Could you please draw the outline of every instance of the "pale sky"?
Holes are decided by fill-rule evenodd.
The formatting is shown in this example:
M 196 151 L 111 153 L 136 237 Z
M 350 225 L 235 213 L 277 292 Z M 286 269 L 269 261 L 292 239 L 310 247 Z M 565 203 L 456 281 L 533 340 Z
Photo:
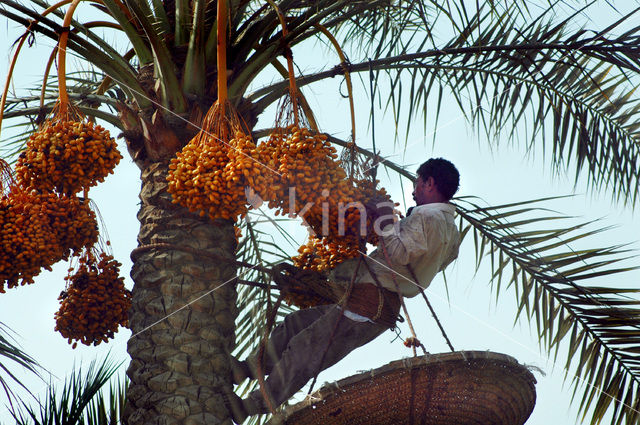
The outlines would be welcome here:
M 637 249 L 640 238 L 638 216 L 619 205 L 612 205 L 609 194 L 587 194 L 583 179 L 574 189 L 573 177 L 554 176 L 540 149 L 532 157 L 524 158 L 523 150 L 504 141 L 500 146 L 489 148 L 486 139 L 474 133 L 455 106 L 445 102 L 437 132 L 436 144 L 432 146 L 430 134 L 423 133 L 421 121 L 410 134 L 406 151 L 393 143 L 393 122 L 377 110 L 376 141 L 384 156 L 415 171 L 417 165 L 430 157 L 442 156 L 456 164 L 461 174 L 461 189 L 457 196 L 474 195 L 494 205 L 545 197 L 575 193 L 576 197 L 545 205 L 568 215 L 580 216 L 584 220 L 603 218 L 602 225 L 619 225 L 614 229 L 590 239 L 589 246 L 603 246 L 632 241 Z M 570 405 L 572 387 L 563 385 L 565 356 L 561 352 L 556 363 L 540 350 L 535 333 L 526 322 L 513 325 L 516 306 L 513 291 L 505 291 L 497 301 L 489 283 L 490 274 L 485 264 L 476 274 L 473 240 L 464 241 L 458 260 L 447 269 L 448 299 L 442 275 L 435 278 L 427 292 L 456 350 L 488 350 L 512 355 L 521 363 L 538 367 L 545 372 L 546 376 L 536 372 L 538 402 L 527 424 L 536 425 L 582 423 L 576 420 L 577 403 Z M 52 376 L 54 383 L 60 385 L 74 366 L 111 353 L 112 358 L 125 361 L 121 369 L 122 374 L 127 366 L 126 341 L 131 332 L 122 329 L 112 342 L 95 347 L 80 346 L 74 350 L 54 329 L 53 313 L 58 309 L 57 296 L 63 288 L 67 265 L 61 262 L 50 272 L 42 272 L 33 285 L 12 289 L 0 295 L 0 320 L 16 332 L 16 339 L 23 349 L 37 359 Z M 129 252 L 136 246 L 139 172 L 127 156 L 125 146 L 120 146 L 125 158 L 106 182 L 91 190 L 90 195 L 98 205 L 110 237 L 116 259 L 123 263 L 122 272 L 131 288 Z M 342 361 L 319 376 L 316 390 L 325 381 L 330 382 L 411 355 L 411 350 L 404 347 L 401 340 L 391 341 L 394 335 L 388 332 L 372 343 L 355 351 Z M 303 90 L 323 130 L 345 139 L 349 136 L 348 102 L 339 95 L 340 77 Z M 46 58 L 53 47 L 53 42 L 39 36 L 36 45 L 23 50 L 13 84 L 20 88 L 35 86 L 40 81 Z M 408 302 L 409 311 L 420 339 L 431 353 L 444 352 L 448 349 L 422 299 L 417 297 Z M 358 80 L 354 78 L 359 144 L 370 149 L 371 137 L 367 123 L 370 105 L 367 96 Z M 14 24 L 1 17 L 0 37 L 9 41 L 0 47 L 0 56 L 8 59 L 8 49 L 19 33 Z M 378 174 L 393 199 L 402 202 L 402 192 L 397 178 L 387 179 L 382 168 Z M 46 386 L 27 373 L 17 372 L 36 394 L 44 394 Z M 614 278 L 616 285 L 637 286 L 638 272 Z M 294 50 L 294 57 L 300 61 L 302 69 L 313 69 L 317 60 Z M 305 240 L 304 230 L 297 224 L 291 224 L 300 244 Z M 265 115 L 257 128 L 271 125 L 274 117 Z M 6 411 L 0 408 L 0 423 L 11 423 Z M 332 66 L 338 59 L 331 53 L 326 53 L 326 62 Z M 0 81 L 5 81 L 8 64 L 0 68 Z M 407 201 L 411 200 L 409 183 L 405 182 L 404 190 Z M 5 122 L 3 126 L 3 140 L 10 130 Z M 401 328 L 403 338 L 410 334 L 404 324 Z M 296 247 L 285 247 L 293 254 Z

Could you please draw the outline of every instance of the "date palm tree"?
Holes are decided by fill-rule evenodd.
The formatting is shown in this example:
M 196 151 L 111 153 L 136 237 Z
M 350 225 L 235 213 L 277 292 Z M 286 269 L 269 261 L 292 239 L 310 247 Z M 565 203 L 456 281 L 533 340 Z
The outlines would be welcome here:
M 351 60 L 320 65 L 297 78 L 298 87 L 304 88 L 343 74 L 372 73 L 379 87 L 388 82 L 388 110 L 414 127 L 419 112 L 434 107 L 437 121 L 444 98 L 448 96 L 476 128 L 492 136 L 526 133 L 525 151 L 544 145 L 550 168 L 563 173 L 586 173 L 593 190 L 607 190 L 618 203 L 634 209 L 640 192 L 640 105 L 633 89 L 640 73 L 640 28 L 629 25 L 638 14 L 634 10 L 606 29 L 592 30 L 575 25 L 595 2 L 587 2 L 563 19 L 556 18 L 558 9 L 574 2 L 520 0 L 480 2 L 421 0 L 284 0 L 274 1 L 228 0 L 225 44 L 228 97 L 256 138 L 269 132 L 255 127 L 260 117 L 288 93 L 287 72 L 278 57 L 300 48 L 318 48 L 309 42 L 333 34 Z M 85 115 L 108 122 L 121 131 L 130 155 L 141 171 L 139 248 L 133 253 L 133 306 L 130 314 L 129 375 L 125 421 L 130 424 L 219 424 L 230 417 L 221 395 L 232 384 L 226 352 L 242 353 L 255 345 L 264 329 L 262 322 L 272 295 L 255 288 L 236 289 L 237 277 L 269 285 L 264 273 L 231 260 L 267 264 L 288 258 L 247 222 L 242 223 L 244 237 L 238 244 L 231 220 L 212 221 L 171 202 L 166 180 L 169 160 L 196 134 L 204 114 L 218 97 L 216 0 L 87 0 L 99 18 L 81 20 L 79 11 L 67 29 L 62 23 L 65 2 L 0 0 L 0 15 L 26 27 L 24 41 L 45 37 L 57 42 L 61 33 L 69 32 L 67 50 L 87 66 L 83 71 L 69 76 L 68 94 Z M 637 291 L 617 287 L 607 279 L 631 268 L 618 263 L 629 255 L 623 246 L 571 250 L 567 244 L 598 232 L 584 222 L 568 228 L 539 208 L 537 201 L 487 207 L 470 198 L 456 201 L 463 231 L 475 243 L 478 263 L 489 258 L 497 292 L 510 285 L 517 288 L 518 314 L 536 324 L 541 343 L 551 352 L 562 343 L 569 348 L 565 366 L 576 376 L 575 388 L 582 391 L 581 409 L 590 411 L 595 421 L 612 411 L 613 423 L 640 423 L 640 371 Z M 59 93 L 51 88 L 54 77 L 45 77 L 43 92 L 7 100 L 4 117 L 17 120 L 25 131 L 1 143 L 13 155 L 23 150 L 25 135 L 49 113 Z M 412 180 L 413 176 L 401 166 L 382 159 L 381 166 Z M 128 41 L 120 50 L 108 42 L 105 31 L 112 31 Z M 275 68 L 283 79 L 257 88 L 261 75 L 272 75 Z M 283 36 L 276 7 L 286 16 L 287 34 Z M 358 147 L 358 156 L 373 157 L 375 153 Z M 336 145 L 345 146 L 347 141 L 331 138 Z

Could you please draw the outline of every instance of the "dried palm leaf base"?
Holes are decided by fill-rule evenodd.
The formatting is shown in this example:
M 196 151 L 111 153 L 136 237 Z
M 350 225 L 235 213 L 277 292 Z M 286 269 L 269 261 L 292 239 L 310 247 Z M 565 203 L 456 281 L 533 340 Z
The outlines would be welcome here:
M 283 413 L 272 418 L 267 425 L 285 424 L 289 425 L 344 424 L 356 425 L 411 424 L 440 425 L 488 424 L 513 425 L 524 424 L 533 410 L 536 398 L 535 385 L 536 381 L 532 373 L 510 356 L 498 353 L 474 351 L 428 355 L 395 361 L 376 369 L 355 375 L 325 386 L 303 401 L 286 409 Z

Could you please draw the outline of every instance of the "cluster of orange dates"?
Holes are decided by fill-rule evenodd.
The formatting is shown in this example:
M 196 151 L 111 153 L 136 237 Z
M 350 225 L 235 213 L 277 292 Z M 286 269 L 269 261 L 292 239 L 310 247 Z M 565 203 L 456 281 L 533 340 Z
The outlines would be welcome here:
M 228 143 L 209 133 L 201 134 L 190 141 L 170 162 L 168 178 L 168 190 L 172 194 L 174 202 L 179 203 L 193 212 L 199 211 L 202 215 L 206 214 L 213 219 L 220 218 L 234 221 L 247 213 L 244 189 L 252 184 L 250 177 L 257 174 L 259 163 L 252 160 L 251 155 L 255 155 L 255 145 L 249 136 L 237 131 L 235 135 Z
M 118 276 L 119 263 L 104 254 L 99 254 L 99 261 L 91 251 L 99 239 L 96 213 L 91 208 L 87 198 L 80 198 L 76 195 L 103 181 L 112 172 L 122 157 L 108 131 L 90 121 L 68 115 L 59 116 L 55 115 L 31 135 L 17 161 L 15 178 L 7 163 L 1 162 L 2 179 L 0 187 L 0 292 L 16 286 L 32 283 L 41 270 L 51 270 L 52 265 L 71 256 L 80 256 L 80 265 L 75 274 L 68 277 L 69 286 L 56 317 L 58 330 L 67 338 L 95 344 L 112 337 L 118 326 L 126 324 L 129 296 L 123 286 L 123 279 Z M 104 307 L 85 311 L 94 299 L 100 299 Z
M 80 257 L 77 269 L 71 268 L 68 275 L 65 279 L 68 285 L 58 298 L 61 302 L 59 310 L 55 313 L 56 329 L 75 348 L 78 341 L 86 345 L 97 345 L 113 337 L 119 326 L 128 327 L 128 311 L 131 305 L 131 292 L 124 287 L 124 280 L 119 274 L 119 268 L 121 264 L 110 255 L 102 253 L 97 256 L 88 249 L 85 254 Z
M 184 147 L 170 163 L 168 176 L 169 188 L 175 202 L 213 218 L 221 218 L 235 221 L 246 214 L 250 205 L 255 206 L 265 200 L 276 215 L 301 216 L 313 235 L 292 260 L 300 268 L 323 272 L 350 258 L 356 257 L 369 243 L 374 245 L 378 242 L 373 219 L 366 214 L 365 205 L 372 200 L 391 203 L 391 199 L 384 189 L 376 189 L 378 181 L 349 179 L 334 148 L 324 135 L 303 127 L 292 125 L 272 132 L 266 141 L 256 145 L 249 136 L 238 130 L 228 142 L 214 132 L 201 132 Z M 301 306 L 311 303 L 303 294 L 291 294 L 286 301 Z M 252 202 L 251 196 L 257 197 L 260 202 Z
M 41 130 L 32 134 L 27 143 L 25 151 L 19 156 L 16 166 L 16 172 L 18 179 L 24 186 L 44 191 L 54 190 L 61 194 L 72 195 L 104 181 L 105 177 L 111 173 L 122 157 L 117 148 L 116 142 L 104 128 L 86 120 L 77 121 L 61 119 L 47 122 Z
M 291 125 L 274 130 L 266 141 L 256 145 L 249 136 L 238 130 L 228 142 L 214 132 L 201 132 L 185 146 L 170 163 L 168 181 L 175 202 L 213 218 L 236 220 L 248 212 L 247 189 L 254 193 L 279 215 L 301 216 L 316 238 L 300 248 L 300 256 L 294 258 L 295 265 L 316 270 L 324 270 L 355 256 L 366 243 L 378 244 L 371 217 L 363 217 L 365 204 L 371 200 L 392 202 L 385 190 L 376 188 L 377 181 L 350 179 L 341 165 L 336 150 L 324 135 L 303 127 Z
M 78 253 L 82 248 L 93 245 L 98 239 L 98 228 L 95 214 L 88 205 L 74 197 L 59 196 L 51 192 L 41 193 L 15 188 L 0 199 L 0 253 L 0 292 L 5 292 L 4 285 L 10 288 L 20 285 L 33 283 L 33 279 L 42 269 L 51 270 L 51 266 L 59 261 L 68 259 L 69 255 Z

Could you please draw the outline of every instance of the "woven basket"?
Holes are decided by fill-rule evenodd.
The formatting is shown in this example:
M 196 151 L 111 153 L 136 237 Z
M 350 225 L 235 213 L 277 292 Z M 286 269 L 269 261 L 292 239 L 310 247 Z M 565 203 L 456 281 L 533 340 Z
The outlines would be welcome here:
M 326 385 L 302 402 L 292 406 L 270 420 L 267 425 L 285 424 L 290 425 L 344 424 L 357 425 L 415 424 L 434 425 L 463 425 L 467 424 L 486 425 L 523 425 L 533 410 L 536 398 L 535 387 L 536 380 L 530 371 L 511 357 L 503 354 L 476 351 L 448 353 L 416 357 L 392 362 L 385 366 Z

